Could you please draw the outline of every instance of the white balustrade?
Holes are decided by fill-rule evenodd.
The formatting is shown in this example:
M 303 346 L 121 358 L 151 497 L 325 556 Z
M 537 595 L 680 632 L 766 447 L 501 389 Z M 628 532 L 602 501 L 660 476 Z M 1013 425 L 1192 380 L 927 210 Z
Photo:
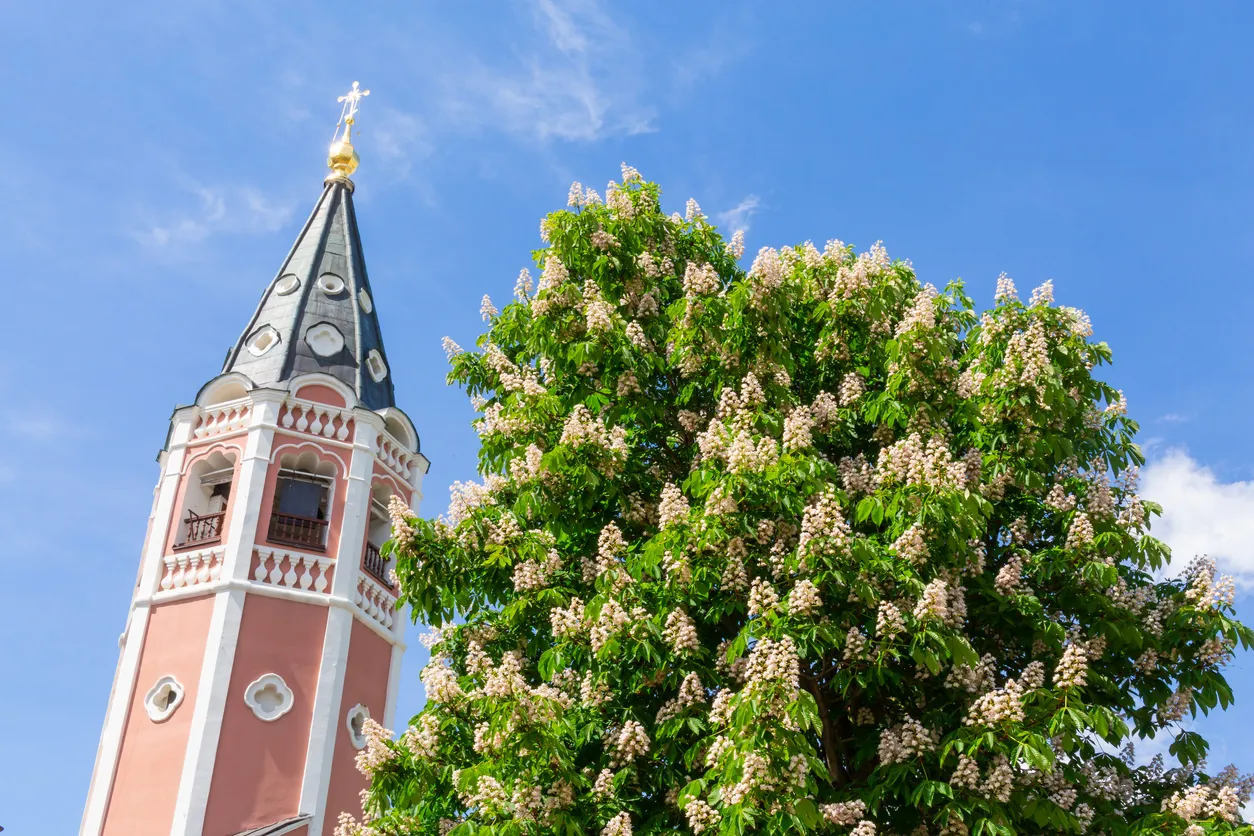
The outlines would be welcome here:
M 200 421 L 193 434 L 198 439 L 230 432 L 243 428 L 246 424 L 250 411 L 250 405 L 247 401 L 204 408 Z
M 329 557 L 265 548 L 255 548 L 253 578 L 259 582 L 287 588 L 324 593 L 329 589 L 334 560 Z
M 205 584 L 220 579 L 225 550 L 220 547 L 164 556 L 164 569 L 160 584 L 162 592 Z
M 351 413 L 347 410 L 306 401 L 289 398 L 285 403 L 284 411 L 279 423 L 286 429 L 295 429 L 296 431 L 344 441 L 348 439 L 350 433 L 349 424 Z
M 410 479 L 412 457 L 401 444 L 385 432 L 380 434 L 376 442 L 375 451 L 377 458 L 406 481 Z
M 357 606 L 368 616 L 387 629 L 391 629 L 395 621 L 396 598 L 382 587 L 365 577 L 360 577 L 355 599 Z

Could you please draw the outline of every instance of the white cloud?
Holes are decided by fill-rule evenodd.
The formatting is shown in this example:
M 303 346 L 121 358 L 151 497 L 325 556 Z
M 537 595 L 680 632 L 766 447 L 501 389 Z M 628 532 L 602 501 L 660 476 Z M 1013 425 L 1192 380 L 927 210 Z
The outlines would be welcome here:
M 291 219 L 293 208 L 290 204 L 282 204 L 268 197 L 257 188 L 249 186 L 205 186 L 189 180 L 186 188 L 196 199 L 199 207 L 194 211 L 173 213 L 171 217 L 151 223 L 146 228 L 136 232 L 135 237 L 143 244 L 155 249 L 198 243 L 217 233 L 268 233 L 278 230 Z
M 490 65 L 481 58 L 462 56 L 448 64 L 441 80 L 444 90 L 441 103 L 447 118 L 458 124 L 501 131 L 538 140 L 590 141 L 613 135 L 628 135 L 653 131 L 654 109 L 640 101 L 641 59 L 628 32 L 614 21 L 597 0 L 537 0 L 532 9 L 532 25 L 546 42 L 509 62 Z
M 1226 571 L 1246 583 L 1254 583 L 1254 481 L 1221 482 L 1211 470 L 1199 463 L 1181 449 L 1168 449 L 1143 469 L 1141 483 L 1143 496 L 1164 506 L 1163 516 L 1153 521 L 1152 533 L 1171 547 L 1173 554 L 1173 570 L 1178 573 L 1194 555 L 1209 555 Z
M 1184 423 L 1191 420 L 1190 416 L 1184 414 L 1172 412 L 1161 416 L 1158 420 L 1165 423 Z
M 732 208 L 717 214 L 716 218 L 720 225 L 732 231 L 741 230 L 748 231 L 752 217 L 760 207 L 760 198 L 754 194 L 749 194 L 739 204 Z

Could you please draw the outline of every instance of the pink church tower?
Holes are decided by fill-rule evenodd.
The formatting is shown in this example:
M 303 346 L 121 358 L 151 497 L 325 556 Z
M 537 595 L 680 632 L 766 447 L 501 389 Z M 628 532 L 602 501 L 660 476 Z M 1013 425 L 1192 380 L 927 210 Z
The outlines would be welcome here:
M 201 387 L 192 406 L 176 408 L 159 462 L 161 470 L 84 814 L 80 836 L 329 836 L 341 811 L 359 812 L 365 781 L 353 768 L 365 717 L 393 724 L 405 620 L 380 547 L 389 536 L 388 500 L 396 494 L 417 510 L 427 464 L 412 423 L 394 403 L 393 381 L 368 280 L 352 199 L 357 156 L 349 140 L 360 92 L 355 84 L 345 103 L 345 132 L 333 143 L 325 186 L 306 224 L 218 375 Z

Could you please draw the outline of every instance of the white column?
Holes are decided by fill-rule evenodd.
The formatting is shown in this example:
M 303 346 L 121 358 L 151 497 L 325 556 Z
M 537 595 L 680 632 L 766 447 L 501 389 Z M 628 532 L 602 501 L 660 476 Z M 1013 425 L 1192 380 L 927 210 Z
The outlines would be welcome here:
M 315 700 L 301 794 L 300 812 L 314 815 L 308 832 L 320 835 L 323 825 L 335 743 L 344 712 L 342 696 L 346 673 L 353 622 L 352 612 L 339 607 L 330 607 Z M 379 428 L 372 423 L 373 414 L 359 409 L 354 412 L 355 432 L 343 507 L 339 543 L 331 594 L 351 601 L 355 599 L 370 511 L 370 493 L 375 458 L 373 451 Z
M 404 650 L 403 646 L 394 644 L 391 648 L 391 655 L 386 703 L 384 714 L 383 724 L 386 728 L 394 729 L 395 715 L 397 704 L 401 666 Z M 401 617 L 401 612 L 397 611 L 397 623 L 401 625 L 402 633 L 405 622 Z
M 233 664 L 245 598 L 244 590 L 225 590 L 216 594 L 205 648 L 205 652 L 174 813 L 171 836 L 201 836 Z
M 342 607 L 329 607 L 327 625 L 310 729 L 310 735 L 301 789 L 299 812 L 313 815 L 309 828 L 309 834 L 322 834 L 326 810 L 326 803 L 336 739 L 344 710 L 342 695 L 346 674 L 354 615 Z
M 217 593 L 206 644 L 189 737 L 175 809 L 172 836 L 201 836 L 233 666 L 245 598 L 244 591 L 237 589 Z M 247 582 L 258 523 L 265 510 L 261 507 L 278 414 L 287 392 L 261 389 L 250 392 L 252 406 L 242 462 L 232 492 L 231 524 L 225 533 L 222 578 Z
M 132 606 L 121 641 L 122 646 L 112 688 L 80 830 L 81 836 L 97 836 L 101 831 L 120 753 L 121 741 L 133 696 L 149 613 L 148 604 L 134 604 L 136 600 L 145 599 L 156 589 L 160 579 L 166 542 L 177 497 L 186 450 L 199 409 L 190 407 L 176 412 L 172 419 L 173 426 L 154 505 L 145 549 L 141 559 L 140 577 L 133 594 Z
M 249 430 L 236 484 L 232 486 L 232 508 L 230 525 L 224 536 L 225 548 L 222 575 L 224 579 L 248 580 L 258 524 L 261 516 L 270 510 L 261 508 L 274 437 L 274 429 L 286 392 L 271 390 L 255 390 L 251 393 L 252 407 L 249 417 Z

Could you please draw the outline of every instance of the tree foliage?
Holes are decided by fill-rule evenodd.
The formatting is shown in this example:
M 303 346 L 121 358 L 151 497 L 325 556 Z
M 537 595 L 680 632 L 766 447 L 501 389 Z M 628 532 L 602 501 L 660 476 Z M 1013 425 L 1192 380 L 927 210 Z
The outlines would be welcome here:
M 1157 508 L 1134 492 L 1140 454 L 1122 396 L 1091 373 L 1112 357 L 1079 310 L 1054 305 L 1048 283 L 1023 302 L 1003 276 L 993 309 L 979 315 L 957 281 L 939 292 L 877 245 L 861 255 L 839 241 L 759 252 L 745 272 L 740 234 L 727 244 L 691 201 L 686 218 L 661 213 L 658 189 L 627 166 L 604 200 L 575 184 L 569 208 L 543 220 L 537 289 L 524 270 L 513 301 L 498 313 L 485 296 L 487 330 L 472 353 L 448 343 L 454 381 L 476 400 L 482 483 L 455 485 L 448 515 L 431 522 L 394 507 L 397 576 L 416 617 L 438 628 L 423 678 L 429 702 L 398 742 L 376 725 L 358 763 L 372 778 L 365 825 L 344 821 L 341 833 L 430 834 L 835 832 L 999 836 L 1015 833 L 1249 832 L 1238 818 L 1250 781 L 1203 771 L 1207 743 L 1180 721 L 1233 702 L 1220 667 L 1252 634 L 1232 616 L 1232 583 L 1199 560 L 1178 580 L 1155 580 L 1169 553 L 1146 529 Z M 1167 734 L 1183 768 L 1140 764 L 1123 748 L 1137 738 Z

